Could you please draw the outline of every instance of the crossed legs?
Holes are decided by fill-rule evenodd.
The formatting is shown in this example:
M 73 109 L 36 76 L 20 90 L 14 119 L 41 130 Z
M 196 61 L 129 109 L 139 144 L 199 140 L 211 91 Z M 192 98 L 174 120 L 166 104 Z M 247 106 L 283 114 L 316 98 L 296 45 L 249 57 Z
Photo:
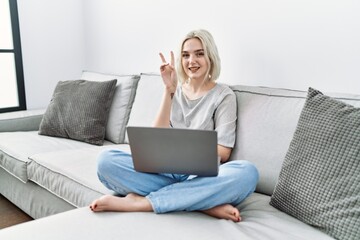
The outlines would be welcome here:
M 254 191 L 258 178 L 258 174 L 256 168 L 250 163 L 246 161 L 232 161 L 221 165 L 218 177 L 197 177 L 190 179 L 185 175 L 163 174 L 149 174 L 136 172 L 133 168 L 131 156 L 129 154 L 115 150 L 111 150 L 105 152 L 100 155 L 99 160 L 98 172 L 99 178 L 105 186 L 114 191 L 126 197 L 119 197 L 108 195 L 102 197 L 94 201 L 89 207 L 95 212 L 102 211 L 141 211 L 161 213 L 175 211 L 201 211 L 213 217 L 232 220 L 236 222 L 241 220 L 239 211 L 235 206 L 239 203 Z

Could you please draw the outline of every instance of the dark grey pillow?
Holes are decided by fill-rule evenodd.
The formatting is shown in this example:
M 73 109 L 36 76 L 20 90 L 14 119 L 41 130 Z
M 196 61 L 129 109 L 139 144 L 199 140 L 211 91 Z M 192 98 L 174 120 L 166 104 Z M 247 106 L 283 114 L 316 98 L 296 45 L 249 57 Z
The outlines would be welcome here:
M 270 201 L 271 205 L 323 231 L 337 239 L 360 239 L 360 109 L 329 97 L 314 89 L 309 88 L 307 99 L 303 108 L 297 127 L 286 156 L 279 176 L 279 180 Z
M 99 82 L 83 80 L 60 81 L 55 88 L 52 99 L 40 123 L 39 134 L 73 139 L 97 145 L 102 145 L 104 140 L 106 125 L 116 85 L 117 79 L 109 81 Z

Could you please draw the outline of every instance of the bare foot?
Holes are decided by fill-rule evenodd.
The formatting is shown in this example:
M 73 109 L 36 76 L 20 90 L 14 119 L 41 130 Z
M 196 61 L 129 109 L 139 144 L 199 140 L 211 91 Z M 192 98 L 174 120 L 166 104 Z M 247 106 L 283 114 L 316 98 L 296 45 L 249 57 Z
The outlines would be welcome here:
M 235 222 L 240 222 L 241 220 L 241 218 L 240 213 L 238 209 L 229 204 L 223 204 L 225 205 L 221 205 L 205 210 L 201 211 L 206 214 L 216 218 L 223 219 L 231 220 Z
M 138 195 L 134 193 L 130 193 L 125 197 L 120 197 L 109 195 L 105 195 L 94 201 L 92 203 L 89 208 L 94 212 L 109 211 L 132 212 L 149 212 L 153 211 L 152 207 L 150 203 L 145 197 Z

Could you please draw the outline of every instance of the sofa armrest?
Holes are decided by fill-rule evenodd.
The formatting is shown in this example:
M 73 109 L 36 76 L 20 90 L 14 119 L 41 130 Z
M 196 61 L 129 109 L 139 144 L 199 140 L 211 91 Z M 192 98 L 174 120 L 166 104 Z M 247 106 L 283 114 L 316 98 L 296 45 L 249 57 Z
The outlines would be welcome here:
M 8 113 L 4 113 L 0 114 L 0 132 L 4 132 L 25 131 L 35 131 L 39 130 L 40 123 L 42 119 L 45 109 L 40 109 L 36 110 L 29 110 L 12 112 Z

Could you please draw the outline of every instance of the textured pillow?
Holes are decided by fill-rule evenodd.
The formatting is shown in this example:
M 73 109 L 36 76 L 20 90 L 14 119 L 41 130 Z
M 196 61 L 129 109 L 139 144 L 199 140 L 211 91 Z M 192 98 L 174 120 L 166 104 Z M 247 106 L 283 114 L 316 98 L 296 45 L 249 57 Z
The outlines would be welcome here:
M 323 231 L 337 239 L 360 239 L 360 109 L 325 95 L 315 89 L 309 88 L 308 95 L 295 132 L 283 164 L 276 187 L 270 201 L 271 205 Z
M 75 80 L 73 81 L 60 81 L 55 88 L 52 99 L 42 119 L 39 130 L 39 134 L 44 135 L 68 138 L 85 142 L 97 145 L 102 145 L 105 137 L 105 130 L 109 111 L 113 97 L 117 80 L 98 82 L 82 80 Z

